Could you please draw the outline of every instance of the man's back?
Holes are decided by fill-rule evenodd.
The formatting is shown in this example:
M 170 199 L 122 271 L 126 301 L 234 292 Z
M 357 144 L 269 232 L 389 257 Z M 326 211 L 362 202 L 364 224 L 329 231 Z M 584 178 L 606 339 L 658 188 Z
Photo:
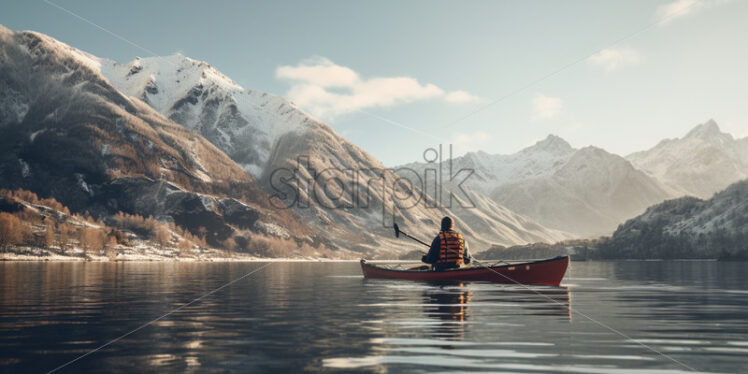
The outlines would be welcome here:
M 461 234 L 455 231 L 453 225 L 451 218 L 445 217 L 442 221 L 442 229 L 432 242 L 428 254 L 423 257 L 422 261 L 426 263 L 433 264 L 435 269 L 439 270 L 451 268 L 458 268 L 463 263 L 470 263 L 470 256 L 468 252 L 467 244 Z

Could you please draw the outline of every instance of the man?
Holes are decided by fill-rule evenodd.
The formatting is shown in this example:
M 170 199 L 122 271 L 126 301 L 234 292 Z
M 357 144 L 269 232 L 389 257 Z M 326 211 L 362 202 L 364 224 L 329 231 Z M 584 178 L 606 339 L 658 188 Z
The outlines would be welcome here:
M 435 270 L 441 270 L 453 268 L 459 268 L 462 263 L 469 264 L 471 260 L 468 250 L 467 244 L 459 232 L 454 231 L 454 225 L 453 220 L 449 217 L 444 217 L 441 222 L 441 230 L 432 242 L 428 253 L 422 257 L 422 262 L 433 265 Z

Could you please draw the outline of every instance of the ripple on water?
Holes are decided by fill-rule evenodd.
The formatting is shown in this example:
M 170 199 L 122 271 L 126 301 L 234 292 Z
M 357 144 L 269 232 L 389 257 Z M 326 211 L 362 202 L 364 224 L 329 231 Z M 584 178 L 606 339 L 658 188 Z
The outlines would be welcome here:
M 278 263 L 176 312 L 75 363 L 70 372 L 262 372 L 333 371 L 380 372 L 469 372 L 473 371 L 539 373 L 689 373 L 673 359 L 705 372 L 748 373 L 748 274 L 740 264 L 724 263 L 620 262 L 598 262 L 573 263 L 563 287 L 530 287 L 484 283 L 443 284 L 363 279 L 358 263 Z M 256 268 L 258 264 L 183 264 L 121 263 L 72 265 L 18 264 L 0 266 L 0 352 L 0 372 L 46 372 Z

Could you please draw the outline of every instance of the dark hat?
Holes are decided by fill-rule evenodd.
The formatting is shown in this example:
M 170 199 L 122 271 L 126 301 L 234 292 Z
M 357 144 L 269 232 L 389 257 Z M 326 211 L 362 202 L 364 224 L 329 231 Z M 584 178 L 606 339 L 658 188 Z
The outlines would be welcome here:
M 441 231 L 450 230 L 454 228 L 454 224 L 452 219 L 449 217 L 444 217 L 441 221 Z

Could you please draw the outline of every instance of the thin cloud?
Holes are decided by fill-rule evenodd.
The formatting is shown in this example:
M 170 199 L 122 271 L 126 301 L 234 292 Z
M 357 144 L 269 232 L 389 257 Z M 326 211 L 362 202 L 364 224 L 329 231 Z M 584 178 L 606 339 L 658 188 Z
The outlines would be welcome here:
M 323 57 L 313 57 L 302 61 L 298 66 L 281 66 L 276 69 L 276 77 L 280 79 L 296 81 L 301 81 L 321 87 L 352 87 L 360 82 L 360 77 L 356 72 L 349 68 L 337 65 L 331 61 Z
M 629 48 L 606 48 L 588 58 L 588 61 L 591 65 L 600 66 L 606 71 L 613 71 L 628 66 L 633 66 L 639 64 L 641 61 L 641 55 L 635 49 Z
M 481 98 L 473 95 L 465 91 L 461 90 L 456 90 L 458 91 L 453 91 L 446 94 L 444 98 L 445 101 L 451 103 L 476 103 L 485 101 Z
M 661 27 L 676 20 L 692 16 L 707 9 L 713 8 L 730 2 L 732 0 L 676 0 L 662 5 L 657 8 L 655 15 Z
M 301 107 L 320 117 L 333 117 L 358 110 L 374 107 L 388 107 L 421 101 L 437 99 L 454 104 L 476 102 L 483 99 L 462 90 L 448 92 L 433 84 L 422 84 L 412 77 L 385 77 L 363 78 L 351 68 L 339 65 L 324 57 L 314 57 L 301 61 L 297 66 L 281 66 L 276 69 L 276 78 L 291 82 L 287 96 Z
M 547 96 L 540 94 L 536 94 L 532 101 L 532 120 L 545 120 L 557 117 L 560 113 L 563 106 L 563 102 L 560 98 Z

